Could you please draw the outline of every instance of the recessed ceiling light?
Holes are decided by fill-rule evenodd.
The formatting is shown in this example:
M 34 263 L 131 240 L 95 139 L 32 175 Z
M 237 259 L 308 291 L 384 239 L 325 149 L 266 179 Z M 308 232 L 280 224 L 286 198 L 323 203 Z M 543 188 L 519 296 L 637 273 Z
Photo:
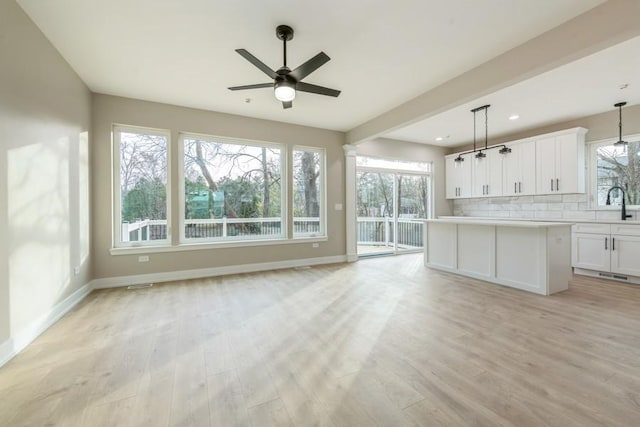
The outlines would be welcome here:
M 509 116 L 509 120 L 516 120 L 520 118 L 520 116 L 516 114 L 513 114 Z
M 441 141 L 445 138 L 441 137 L 436 137 L 435 140 L 437 141 Z

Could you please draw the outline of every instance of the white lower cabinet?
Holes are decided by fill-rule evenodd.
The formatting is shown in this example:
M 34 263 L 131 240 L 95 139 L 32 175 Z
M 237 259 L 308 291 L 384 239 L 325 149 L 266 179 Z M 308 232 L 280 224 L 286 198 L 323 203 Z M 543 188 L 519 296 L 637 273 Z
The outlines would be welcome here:
M 572 236 L 572 266 L 582 268 L 601 271 L 610 271 L 611 262 L 610 261 L 610 246 L 611 238 L 609 234 L 598 234 L 578 233 L 574 232 Z
M 640 276 L 640 236 L 612 235 L 611 238 L 611 272 L 626 275 Z
M 582 269 L 596 272 L 605 273 L 598 276 L 627 280 L 629 276 L 640 276 L 640 225 L 585 223 L 572 226 L 572 266 L 576 269 L 576 273 L 586 273 Z M 635 282 L 639 280 L 629 280 Z

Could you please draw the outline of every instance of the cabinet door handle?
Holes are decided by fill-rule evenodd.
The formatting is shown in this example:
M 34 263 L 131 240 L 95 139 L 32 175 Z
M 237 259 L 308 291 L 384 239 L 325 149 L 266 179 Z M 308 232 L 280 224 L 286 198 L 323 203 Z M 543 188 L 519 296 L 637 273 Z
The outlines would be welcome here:
M 612 250 L 615 251 L 615 238 L 612 238 Z
M 553 179 L 550 180 L 551 186 L 551 191 L 553 191 Z
M 517 184 L 518 183 L 514 182 L 514 193 L 517 193 Z
M 559 191 L 559 179 L 556 178 L 556 191 Z
M 521 184 L 523 183 L 519 182 L 518 185 L 518 192 L 520 193 L 522 192 L 521 188 Z
M 489 193 L 489 186 L 487 183 L 486 188 L 486 193 L 484 194 L 488 195 Z
M 605 250 L 608 250 L 608 239 L 609 238 L 605 237 Z

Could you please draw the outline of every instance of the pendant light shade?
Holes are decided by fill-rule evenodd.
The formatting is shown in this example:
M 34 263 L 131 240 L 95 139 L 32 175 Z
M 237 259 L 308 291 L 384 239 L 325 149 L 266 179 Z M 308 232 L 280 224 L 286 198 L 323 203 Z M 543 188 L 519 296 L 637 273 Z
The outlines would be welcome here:
M 614 104 L 614 107 L 617 107 L 619 110 L 619 139 L 614 144 L 614 146 L 619 147 L 625 147 L 627 146 L 627 142 L 623 140 L 622 139 L 622 112 L 621 114 L 622 107 L 626 105 L 626 102 L 622 102 Z

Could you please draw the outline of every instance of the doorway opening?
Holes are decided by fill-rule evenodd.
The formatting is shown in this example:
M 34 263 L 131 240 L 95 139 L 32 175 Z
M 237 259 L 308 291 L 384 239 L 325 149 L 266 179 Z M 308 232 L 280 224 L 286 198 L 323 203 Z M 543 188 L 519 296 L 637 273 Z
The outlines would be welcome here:
M 423 251 L 423 236 L 424 220 L 432 218 L 432 197 L 431 164 L 424 162 L 410 162 L 358 156 L 357 161 L 356 191 L 357 233 L 357 251 L 359 257 L 418 252 Z

